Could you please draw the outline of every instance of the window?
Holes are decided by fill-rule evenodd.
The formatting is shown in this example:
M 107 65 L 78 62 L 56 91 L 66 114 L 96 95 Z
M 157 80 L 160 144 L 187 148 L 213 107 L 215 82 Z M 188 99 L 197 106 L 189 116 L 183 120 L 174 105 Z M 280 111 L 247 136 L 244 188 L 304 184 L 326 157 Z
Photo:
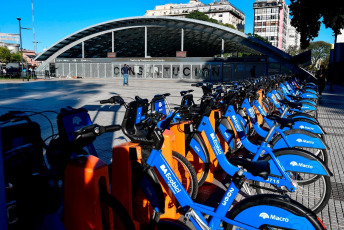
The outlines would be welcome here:
M 222 20 L 219 20 L 219 23 L 222 23 Z
M 220 13 L 219 17 L 223 17 L 222 13 L 221 15 Z

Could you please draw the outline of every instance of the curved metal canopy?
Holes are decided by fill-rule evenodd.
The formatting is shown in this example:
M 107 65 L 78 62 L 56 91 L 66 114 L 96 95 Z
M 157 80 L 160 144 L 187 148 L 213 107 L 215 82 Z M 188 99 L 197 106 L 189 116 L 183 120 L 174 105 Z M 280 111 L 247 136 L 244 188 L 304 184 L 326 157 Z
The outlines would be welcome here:
M 181 50 L 181 29 L 184 29 L 184 48 L 188 53 L 188 57 L 211 57 L 221 53 L 222 39 L 224 40 L 224 53 L 237 52 L 244 52 L 257 55 L 262 54 L 272 58 L 285 64 L 290 64 L 291 57 L 284 52 L 260 40 L 233 29 L 216 24 L 187 18 L 167 17 L 154 17 L 140 16 L 113 20 L 91 26 L 81 30 L 59 41 L 35 58 L 38 61 L 52 62 L 56 57 L 73 58 L 81 57 L 81 53 L 82 41 L 84 44 L 85 58 L 99 58 L 107 56 L 107 52 L 111 52 L 112 48 L 112 31 L 114 35 L 114 49 L 118 57 L 144 57 L 145 35 L 145 27 L 147 27 L 147 48 L 149 56 L 154 57 L 175 57 L 176 51 Z

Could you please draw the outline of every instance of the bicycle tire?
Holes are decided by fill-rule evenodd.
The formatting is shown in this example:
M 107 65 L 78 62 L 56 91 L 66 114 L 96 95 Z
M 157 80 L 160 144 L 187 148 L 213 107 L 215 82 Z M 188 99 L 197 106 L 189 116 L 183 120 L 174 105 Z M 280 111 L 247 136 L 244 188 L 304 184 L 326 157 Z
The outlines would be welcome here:
M 172 151 L 172 154 L 173 160 L 177 161 L 171 166 L 176 175 L 192 199 L 196 199 L 198 192 L 198 182 L 196 172 L 191 163 L 183 156 L 177 152 L 176 151 Z
M 326 229 L 322 222 L 317 217 L 313 212 L 299 203 L 289 198 L 284 196 L 272 195 L 268 195 L 258 195 L 250 197 L 244 200 L 234 207 L 227 215 L 228 218 L 234 220 L 240 218 L 240 214 L 245 214 L 245 210 L 250 210 L 250 208 L 254 208 L 260 210 L 261 206 L 262 213 L 258 216 L 269 221 L 271 217 L 266 212 L 266 218 L 262 212 L 270 208 L 274 209 L 275 208 L 281 209 L 292 216 L 298 216 L 306 218 L 306 224 L 313 227 L 317 230 L 324 230 Z M 280 221 L 279 225 L 272 225 L 274 226 L 264 224 L 259 226 L 258 227 L 259 223 L 251 223 L 249 224 L 258 229 L 272 230 L 270 229 L 286 229 L 290 230 L 291 228 L 283 227 L 283 223 L 284 222 Z M 302 223 L 298 222 L 294 219 L 287 220 L 296 225 L 291 229 L 304 229 L 300 225 L 304 224 Z M 224 229 L 228 230 L 235 229 L 241 229 L 234 226 L 230 224 L 224 223 Z
M 196 174 L 198 183 L 198 187 L 202 186 L 204 183 L 208 175 L 210 168 L 210 163 L 204 162 L 202 160 L 198 155 L 191 145 L 191 141 L 189 144 L 189 150 L 186 155 L 186 159 L 190 162 L 194 169 Z M 209 153 L 202 140 L 202 139 L 198 133 L 195 133 L 195 134 L 192 139 L 192 140 L 196 141 L 201 148 L 200 152 L 201 150 L 204 154 L 207 162 L 207 159 L 209 162 Z

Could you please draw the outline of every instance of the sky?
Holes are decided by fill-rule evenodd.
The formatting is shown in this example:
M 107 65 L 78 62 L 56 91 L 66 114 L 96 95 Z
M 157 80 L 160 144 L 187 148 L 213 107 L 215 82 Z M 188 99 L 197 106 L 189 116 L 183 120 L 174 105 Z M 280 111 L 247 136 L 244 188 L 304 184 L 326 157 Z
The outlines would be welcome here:
M 32 1 L 34 8 L 35 40 L 37 42 L 37 51 L 41 53 L 44 48 L 48 48 L 57 42 L 75 32 L 98 23 L 121 18 L 137 16 L 143 16 L 146 10 L 153 10 L 155 5 L 162 5 L 170 3 L 186 3 L 190 0 L 124 0 L 120 1 L 116 0 L 53 0 L 1 0 L 0 33 L 19 33 L 19 26 L 17 18 L 21 18 L 21 27 L 28 28 L 33 28 L 32 13 Z M 253 4 L 256 0 L 229 0 L 229 2 L 246 14 L 245 27 L 245 33 L 253 33 Z M 33 35 L 33 30 L 28 30 L 22 29 L 23 49 L 34 50 Z M 324 41 L 330 43 L 334 43 L 334 37 L 331 29 L 327 29 L 322 25 L 319 35 L 314 41 Z M 200 0 L 206 4 L 213 2 L 213 0 Z M 286 4 L 290 4 L 290 0 L 286 0 Z

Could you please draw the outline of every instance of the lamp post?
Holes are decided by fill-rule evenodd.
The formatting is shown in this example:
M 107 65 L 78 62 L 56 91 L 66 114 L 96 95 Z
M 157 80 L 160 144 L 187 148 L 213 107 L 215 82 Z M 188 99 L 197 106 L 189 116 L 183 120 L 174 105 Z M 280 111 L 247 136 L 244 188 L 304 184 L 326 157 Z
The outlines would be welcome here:
M 21 29 L 24 29 L 31 30 L 31 28 L 25 28 L 21 27 L 21 18 L 17 18 L 17 19 L 19 23 L 19 27 L 20 41 L 21 58 L 21 71 L 23 75 L 23 68 L 24 70 L 23 65 L 24 65 L 23 62 L 23 53 L 22 42 Z
M 20 24 L 21 18 L 17 18 L 17 19 L 19 23 L 19 27 L 20 41 L 20 45 L 21 57 L 20 55 L 21 59 L 21 71 L 23 74 L 23 58 L 22 43 L 21 28 L 21 22 Z

